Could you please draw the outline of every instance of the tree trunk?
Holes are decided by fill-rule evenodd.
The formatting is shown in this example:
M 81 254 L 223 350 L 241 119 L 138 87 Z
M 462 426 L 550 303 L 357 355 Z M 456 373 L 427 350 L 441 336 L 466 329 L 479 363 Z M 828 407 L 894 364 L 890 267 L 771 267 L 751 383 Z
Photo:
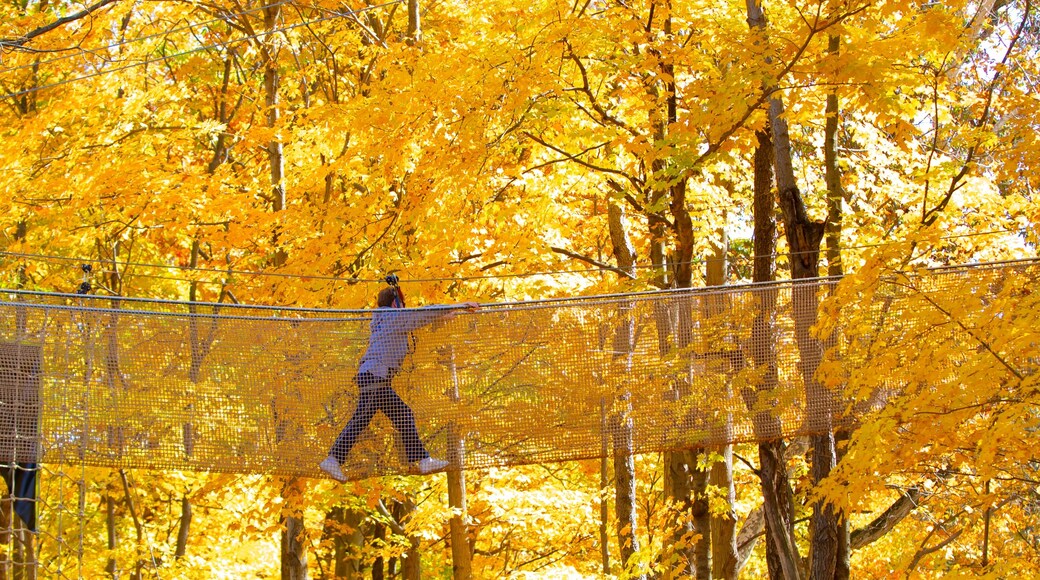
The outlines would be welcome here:
M 817 318 L 819 284 L 795 284 L 792 290 L 792 303 L 795 326 L 795 337 L 800 356 L 798 365 L 806 389 L 807 425 L 812 434 L 810 440 L 811 481 L 815 485 L 826 477 L 836 464 L 835 444 L 832 421 L 833 404 L 831 392 L 820 384 L 816 378 L 816 372 L 822 359 L 822 345 L 809 333 Z M 801 195 L 795 183 L 790 143 L 782 102 L 778 96 L 769 99 L 769 115 L 773 133 L 776 175 L 780 206 L 784 220 L 785 234 L 791 254 L 791 275 L 794 280 L 818 278 L 819 250 L 825 227 L 823 222 L 809 220 Z M 838 525 L 837 516 L 832 506 L 819 502 L 814 504 L 810 524 L 810 578 L 833 578 L 836 569 L 838 545 Z
M 15 562 L 21 571 L 21 574 L 15 577 L 15 580 L 36 580 L 39 567 L 34 539 L 36 535 L 26 528 L 24 522 L 19 522 L 16 531 L 16 544 L 19 554 Z
M 327 534 L 332 537 L 333 553 L 332 569 L 334 577 L 338 579 L 351 580 L 359 579 L 361 566 L 359 555 L 364 545 L 364 535 L 360 528 L 364 515 L 356 510 L 351 510 L 339 505 L 331 509 L 327 515 L 326 524 Z
M 722 456 L 723 460 L 712 465 L 707 483 L 720 489 L 726 498 L 728 508 L 725 515 L 711 517 L 711 578 L 736 579 L 737 552 L 736 535 L 735 489 L 733 479 L 733 448 L 731 444 L 727 444 L 713 450 Z M 719 286 L 725 284 L 727 277 L 727 262 L 726 257 L 728 246 L 725 223 L 716 230 L 713 251 L 706 261 L 706 282 L 708 286 Z M 722 302 L 723 296 L 709 297 L 709 317 L 728 312 L 729 304 Z M 731 440 L 733 433 L 733 421 L 731 415 L 726 418 L 724 429 L 727 440 Z M 733 397 L 728 383 L 726 398 Z M 739 369 L 730 369 L 734 372 Z
M 464 468 L 464 440 L 456 424 L 451 423 L 448 430 L 448 452 L 447 456 L 450 466 L 447 476 L 449 504 L 454 513 L 449 521 L 450 541 L 453 569 L 453 579 L 458 580 L 469 580 L 472 576 L 472 565 L 466 521 L 468 517 L 466 498 L 466 484 Z M 458 403 L 460 399 L 454 346 L 450 346 L 448 357 L 449 372 L 452 382 L 449 397 L 453 403 Z
M 617 391 L 614 404 L 619 408 L 612 415 L 610 421 L 614 449 L 613 454 L 616 484 L 616 516 L 618 520 L 618 542 L 623 566 L 628 567 L 632 562 L 632 558 L 639 549 L 635 495 L 635 472 L 633 452 L 632 420 L 628 412 L 631 405 L 628 392 L 622 388 Z M 628 237 L 622 208 L 612 203 L 608 209 L 609 228 L 614 252 L 619 268 L 633 276 L 635 272 L 635 251 Z M 621 365 L 621 377 L 631 365 L 634 346 L 634 322 L 631 315 L 632 304 L 622 302 L 619 306 L 619 320 L 614 339 L 614 350 L 617 364 Z M 641 574 L 633 578 L 644 578 Z
M 267 108 L 267 127 L 276 128 L 280 118 L 279 95 L 279 88 L 280 82 L 277 59 L 278 48 L 274 46 L 267 46 L 263 54 L 264 70 L 265 104 Z M 284 166 L 283 145 L 277 132 L 267 146 L 271 183 L 272 188 L 270 200 L 274 211 L 282 211 L 286 206 L 286 193 L 284 185 Z M 277 41 L 278 36 L 273 32 L 277 28 L 280 17 L 281 4 L 269 4 L 263 11 L 265 27 L 269 34 L 266 41 L 273 44 Z
M 778 440 L 782 433 L 782 427 L 778 418 L 767 411 L 755 412 L 753 419 L 756 436 L 763 442 L 759 444 L 759 472 L 763 496 L 763 508 L 766 532 L 766 557 L 770 578 L 800 579 L 799 558 L 793 527 L 793 494 L 787 474 L 782 442 Z M 774 280 L 775 223 L 773 217 L 774 205 L 772 193 L 773 150 L 768 133 L 759 131 L 754 160 L 754 253 L 753 282 L 769 282 Z M 751 356 L 753 364 L 764 369 L 762 382 L 753 389 L 747 387 L 743 393 L 749 409 L 758 408 L 760 397 L 768 397 L 778 384 L 778 369 L 776 360 L 774 323 L 777 296 L 775 290 L 768 289 L 758 292 L 758 308 L 752 329 Z
M 192 518 L 192 506 L 188 496 L 184 495 L 182 498 L 182 512 L 179 524 L 177 540 L 174 557 L 178 559 L 182 558 L 186 553 L 186 548 L 189 536 L 190 526 Z
M 115 501 L 110 492 L 106 492 L 104 497 L 106 506 L 106 520 L 107 546 L 110 551 L 115 550 L 118 544 L 118 539 L 116 531 L 115 510 Z M 110 576 L 114 579 L 118 577 L 119 573 L 116 560 L 110 557 L 106 565 L 106 570 Z
M 668 469 L 676 479 L 675 483 L 686 487 L 672 490 L 671 497 L 677 500 L 692 520 L 692 531 L 696 532 L 697 538 L 690 546 L 680 572 L 685 575 L 691 567 L 695 578 L 709 580 L 712 574 L 711 523 L 711 516 L 706 494 L 709 472 L 697 468 L 697 456 L 703 449 L 671 454 L 675 457 Z M 680 301 L 679 306 L 679 318 L 677 346 L 681 353 L 688 350 L 693 335 L 691 326 L 693 319 L 692 305 L 687 301 Z
M 387 560 L 384 556 L 380 554 L 375 559 L 372 565 L 371 574 L 372 580 L 385 580 L 386 576 Z M 372 536 L 374 545 L 379 545 L 376 543 L 384 543 L 386 539 L 387 529 L 382 523 L 376 522 L 373 526 Z M 364 541 L 363 534 L 361 541 Z
M 827 248 L 828 275 L 836 277 L 844 275 L 841 254 L 841 236 L 843 225 L 843 207 L 844 193 L 841 183 L 841 173 L 838 164 L 838 154 L 837 147 L 839 123 L 839 105 L 837 93 L 833 91 L 827 95 L 825 114 L 825 168 L 827 191 L 827 216 L 825 233 Z M 839 515 L 838 530 L 838 542 L 834 580 L 848 580 L 851 575 L 851 533 L 848 518 Z M 828 54 L 837 55 L 840 49 L 840 36 L 830 35 L 828 39 Z M 827 349 L 836 346 L 836 340 L 832 338 L 826 342 Z M 847 431 L 837 434 L 838 439 L 849 437 Z M 841 461 L 840 453 L 836 458 L 836 463 Z
M 281 580 L 306 580 L 308 576 L 306 537 L 302 513 L 298 515 L 284 516 L 284 526 L 281 537 Z M 293 477 L 288 480 L 283 488 L 282 495 L 285 502 L 285 509 L 295 512 L 303 510 L 298 501 L 302 496 L 302 482 L 297 478 Z
M 609 508 L 606 495 L 610 482 L 609 478 L 608 461 L 609 445 L 606 401 L 601 398 L 601 427 L 602 431 L 601 444 L 599 501 L 600 515 L 599 535 L 600 543 L 600 552 L 603 575 L 610 574 L 610 559 L 608 527 L 609 523 Z
M 420 580 L 421 576 L 421 557 L 419 549 L 420 545 L 418 538 L 411 534 L 405 534 L 409 541 L 409 548 L 402 558 L 401 575 L 403 580 Z M 394 511 L 395 520 L 400 523 L 402 533 L 404 531 L 403 527 L 405 522 L 415 510 L 416 506 L 409 498 L 404 502 L 395 502 Z
M 691 567 L 698 578 L 711 578 L 712 549 L 711 518 L 705 493 L 709 474 L 697 468 L 695 453 L 666 454 L 666 489 L 673 491 L 669 498 L 678 505 L 689 509 L 698 538 L 681 556 L 680 571 L 688 575 Z M 670 195 L 669 207 L 673 220 L 673 233 L 675 237 L 675 286 L 679 288 L 690 288 L 692 284 L 694 241 L 693 223 L 686 203 L 686 179 L 681 179 L 669 186 L 667 191 Z M 661 70 L 665 85 L 666 99 L 665 123 L 655 126 L 655 140 L 663 142 L 667 136 L 667 127 L 678 122 L 678 91 L 674 79 L 674 64 L 670 56 L 662 56 L 661 61 Z M 664 0 L 663 5 L 665 12 L 663 20 L 663 32 L 666 38 L 671 39 L 673 34 L 672 6 L 670 0 Z M 671 180 L 664 170 L 663 163 L 658 160 L 654 162 L 654 182 L 667 183 Z M 688 313 L 680 312 L 679 347 L 685 348 L 689 341 L 684 335 L 682 325 L 689 322 Z M 688 534 L 688 525 L 682 517 L 673 533 L 673 537 Z M 689 480 L 668 482 L 668 477 L 683 477 Z M 680 465 L 683 460 L 690 461 L 686 466 Z
M 693 577 L 697 572 L 697 556 L 691 538 L 695 530 L 693 515 L 693 500 L 695 483 L 691 472 L 696 463 L 696 452 L 692 450 L 665 452 L 664 457 L 664 495 L 673 505 L 674 514 L 670 518 L 670 545 L 663 550 L 662 559 L 666 561 L 662 578 L 666 580 L 678 577 Z M 673 558 L 678 561 L 674 564 L 669 563 Z
M 839 125 L 839 107 L 837 94 L 833 92 L 827 94 L 825 114 L 825 139 L 824 143 L 825 175 L 827 190 L 827 213 L 826 228 L 828 276 L 840 276 L 843 272 L 840 247 L 842 224 L 842 203 L 844 198 L 837 152 L 837 137 Z M 829 38 L 828 52 L 836 55 L 840 46 L 840 37 L 831 34 Z
M 263 9 L 265 30 L 270 34 L 262 41 L 262 55 L 264 70 L 265 104 L 267 108 L 267 126 L 276 130 L 280 117 L 280 101 L 279 97 L 280 79 L 278 69 L 278 35 L 273 33 L 277 28 L 281 10 L 281 4 L 271 4 Z M 283 580 L 307 578 L 307 561 L 306 546 L 303 540 L 305 526 L 301 516 L 284 515 L 281 543 L 281 573 Z M 271 187 L 270 204 L 275 213 L 286 208 L 286 192 L 284 184 L 284 166 L 283 145 L 276 131 L 267 146 Z M 283 265 L 288 254 L 278 246 L 278 233 L 276 229 L 273 237 L 276 248 L 273 261 L 275 266 Z M 290 478 L 283 491 L 289 491 L 289 498 L 296 497 L 296 489 L 300 484 L 296 478 Z
M 407 41 L 410 46 L 419 46 L 422 42 L 421 14 L 419 0 L 408 0 L 408 18 Z
M 768 114 L 773 140 L 774 164 L 779 202 L 785 226 L 785 234 L 791 255 L 791 275 L 794 280 L 818 278 L 819 251 L 825 227 L 824 222 L 810 221 L 795 179 L 788 127 L 780 94 L 769 87 Z M 832 415 L 833 404 L 830 392 L 819 384 L 814 376 L 823 356 L 821 345 L 808 332 L 817 317 L 817 284 L 797 284 L 792 291 L 796 341 L 800 355 L 799 366 L 805 387 L 809 429 L 814 433 L 810 439 L 811 481 L 816 485 L 831 472 L 836 462 Z M 831 579 L 836 571 L 838 546 L 838 521 L 832 506 L 818 502 L 814 505 L 810 523 L 810 574 L 812 578 Z M 753 29 L 764 30 L 766 25 L 764 12 L 756 0 L 747 0 L 748 23 Z

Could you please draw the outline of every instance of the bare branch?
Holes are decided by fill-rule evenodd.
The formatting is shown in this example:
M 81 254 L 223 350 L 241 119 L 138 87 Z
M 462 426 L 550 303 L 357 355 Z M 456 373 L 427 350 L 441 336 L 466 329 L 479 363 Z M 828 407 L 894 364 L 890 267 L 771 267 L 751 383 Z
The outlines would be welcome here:
M 862 528 L 855 530 L 851 535 L 850 546 L 853 550 L 861 548 L 881 538 L 892 529 L 904 518 L 916 508 L 921 495 L 921 488 L 914 486 L 903 492 L 899 498 L 881 514 L 870 523 Z
M 116 2 L 118 0 L 100 0 L 99 2 L 80 11 L 74 14 L 63 17 L 49 24 L 37 28 L 25 34 L 18 38 L 10 39 L 0 39 L 0 47 L 7 47 L 17 49 L 24 49 L 26 43 L 39 36 L 66 24 L 80 19 L 89 15 L 93 12 L 109 4 Z
M 579 157 L 582 153 L 572 154 L 547 142 L 543 139 L 527 131 L 523 131 L 523 135 L 544 146 L 565 156 L 569 160 L 596 171 L 620 176 L 629 181 L 639 189 L 642 189 L 642 181 L 619 170 L 607 167 L 599 166 L 584 160 Z
M 630 279 L 635 279 L 636 277 L 630 273 L 620 268 L 605 263 L 563 248 L 552 246 L 550 248 L 553 252 L 567 256 L 577 260 L 582 261 L 602 269 L 611 271 Z

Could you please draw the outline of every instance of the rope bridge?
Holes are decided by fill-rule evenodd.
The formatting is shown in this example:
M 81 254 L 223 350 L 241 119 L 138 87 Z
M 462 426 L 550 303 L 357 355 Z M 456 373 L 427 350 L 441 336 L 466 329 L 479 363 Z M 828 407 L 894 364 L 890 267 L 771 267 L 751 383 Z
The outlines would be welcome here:
M 837 361 L 846 373 L 867 361 L 883 341 L 912 353 L 938 341 L 954 341 L 974 353 L 972 333 L 944 318 L 952 311 L 978 315 L 1014 288 L 1036 287 L 1040 262 L 1031 261 L 989 266 L 936 270 L 876 285 L 855 305 L 860 321 L 853 329 L 837 325 L 823 338 L 808 334 L 822 302 L 836 290 L 836 279 L 490 305 L 449 317 L 431 309 L 407 309 L 387 315 L 419 313 L 427 318 L 414 323 L 391 384 L 410 409 L 428 453 L 466 469 L 596 457 L 621 440 L 636 453 L 798 436 L 853 424 L 859 414 L 898 391 L 900 385 L 876 384 L 873 392 L 853 398 L 834 382 L 818 378 Z M 318 467 L 357 406 L 359 389 L 353 380 L 373 331 L 373 311 L 331 311 L 3 291 L 0 300 L 0 462 L 323 476 Z M 351 479 L 408 471 L 399 434 L 385 415 L 377 412 L 342 464 Z

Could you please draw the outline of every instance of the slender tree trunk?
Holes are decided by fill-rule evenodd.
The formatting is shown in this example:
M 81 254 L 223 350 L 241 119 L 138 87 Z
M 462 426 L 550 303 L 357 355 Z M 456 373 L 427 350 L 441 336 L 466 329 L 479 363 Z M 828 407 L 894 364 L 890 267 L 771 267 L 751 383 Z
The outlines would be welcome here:
M 372 580 L 385 580 L 386 574 L 387 562 L 383 555 L 378 555 L 372 564 L 371 575 Z M 373 543 L 378 542 L 385 542 L 386 538 L 387 530 L 386 526 L 378 522 L 373 525 L 373 529 L 372 533 Z M 364 540 L 362 535 L 362 541 Z
M 828 274 L 832 276 L 842 276 L 842 265 L 840 247 L 842 224 L 842 203 L 844 198 L 837 152 L 837 140 L 839 125 L 839 106 L 837 94 L 832 92 L 827 95 L 825 114 L 825 140 L 824 144 L 825 176 L 827 187 L 827 212 L 826 229 Z M 840 46 L 840 37 L 832 35 L 829 37 L 828 52 L 836 55 Z
M 681 502 L 684 496 L 687 501 L 679 504 L 692 520 L 692 531 L 696 532 L 696 539 L 690 546 L 685 563 L 680 561 L 681 566 L 680 573 L 686 575 L 692 566 L 694 576 L 699 579 L 710 579 L 712 573 L 711 518 L 707 495 L 708 471 L 697 469 L 697 455 L 704 449 L 697 449 L 680 454 L 672 452 L 676 459 L 668 466 L 674 477 L 674 485 L 687 485 L 686 489 L 672 490 L 672 497 Z M 679 316 L 677 346 L 680 352 L 688 352 L 693 335 L 692 325 L 694 316 L 691 302 L 685 300 L 679 302 Z M 689 288 L 689 281 L 677 277 L 680 284 L 685 283 Z M 686 544 L 689 539 L 682 539 Z
M 697 540 L 680 552 L 680 564 L 676 571 L 685 574 L 694 573 L 697 578 L 710 579 L 712 572 L 712 549 L 711 518 L 706 495 L 709 473 L 697 468 L 696 453 L 666 453 L 665 489 L 670 491 L 669 498 L 691 518 L 693 531 L 697 531 Z M 675 241 L 675 287 L 688 288 L 692 286 L 694 243 L 693 223 L 686 204 L 686 180 L 682 179 L 667 187 Z M 678 122 L 678 91 L 674 79 L 674 65 L 670 56 L 661 56 L 661 69 L 665 90 L 665 114 L 657 117 L 666 122 L 655 125 L 655 139 L 663 142 L 667 136 L 667 127 Z M 664 7 L 663 34 L 671 41 L 673 33 L 672 9 L 671 0 L 665 0 L 658 5 Z M 687 347 L 690 334 L 684 331 L 683 325 L 688 323 L 691 312 L 680 312 L 679 349 Z M 690 534 L 690 522 L 685 515 L 676 522 L 672 540 Z M 660 161 L 654 161 L 654 182 L 667 183 L 671 181 Z M 661 271 L 665 271 L 663 258 L 660 263 Z M 677 545 L 685 545 L 689 540 L 684 540 Z M 669 483 L 668 478 L 678 478 Z
M 449 504 L 454 513 L 449 521 L 450 540 L 453 568 L 453 579 L 458 580 L 469 580 L 472 576 L 472 566 L 466 522 L 467 518 L 466 487 L 465 473 L 463 469 L 465 457 L 464 440 L 456 424 L 452 423 L 448 430 L 448 459 L 450 466 L 447 476 Z M 459 385 L 454 347 L 450 345 L 448 356 L 449 373 L 453 384 L 448 395 L 452 402 L 457 404 L 460 400 Z
M 837 148 L 840 110 L 837 93 L 833 91 L 827 95 L 825 115 L 825 166 L 827 190 L 827 216 L 825 233 L 828 276 L 842 276 L 844 272 L 841 256 L 841 237 L 843 225 L 843 208 L 844 193 L 841 183 L 841 173 L 838 163 L 838 152 Z M 848 580 L 851 575 L 851 532 L 849 523 L 847 518 L 839 514 L 838 533 L 838 542 L 834 580 Z M 830 35 L 828 41 L 828 53 L 837 55 L 840 49 L 840 36 Z M 843 431 L 836 435 L 836 442 L 848 438 L 848 431 Z M 827 349 L 837 346 L 835 338 L 830 338 L 826 343 Z M 836 463 L 841 461 L 841 453 L 836 449 Z
M 603 574 L 606 575 L 610 573 L 609 525 L 609 506 L 606 498 L 610 483 L 608 464 L 609 460 L 608 456 L 609 452 L 608 423 L 606 404 L 606 400 L 601 399 L 601 428 L 602 432 L 601 443 L 599 500 L 600 516 L 599 534 L 600 544 L 600 552 Z
M 263 54 L 264 68 L 265 104 L 267 108 L 267 124 L 269 128 L 276 128 L 280 117 L 280 108 L 279 89 L 280 81 L 277 58 L 278 51 L 276 46 L 267 46 Z M 286 193 L 284 183 L 284 164 L 283 145 L 279 136 L 276 133 L 267 146 L 270 169 L 271 193 L 271 202 L 273 211 L 280 211 L 286 207 Z M 270 36 L 265 40 L 272 45 L 277 41 L 277 35 L 272 32 L 277 28 L 281 10 L 281 4 L 275 3 L 264 8 L 264 16 L 265 26 Z
M 670 536 L 669 540 L 670 544 L 663 552 L 663 559 L 667 561 L 677 559 L 676 564 L 667 564 L 662 576 L 664 580 L 680 577 L 693 577 L 697 572 L 697 556 L 691 539 L 695 530 L 693 511 L 693 502 L 695 483 L 691 471 L 696 462 L 696 450 L 665 452 L 664 457 L 664 495 L 672 503 L 674 514 L 669 517 Z
M 22 574 L 18 580 L 36 580 L 39 567 L 39 562 L 37 561 L 36 546 L 34 540 L 36 536 L 29 530 L 25 526 L 24 522 L 19 522 L 18 527 L 18 537 L 20 557 L 17 561 L 21 564 L 21 568 Z
M 180 559 L 186 554 L 186 550 L 192 517 L 192 506 L 188 496 L 184 495 L 182 498 L 182 512 L 179 524 L 177 540 L 175 551 L 175 559 Z
M 284 526 L 281 537 L 281 580 L 306 580 L 308 576 L 306 541 L 306 533 L 301 512 L 300 515 L 284 516 Z M 282 495 L 285 502 L 285 509 L 302 512 L 300 502 L 303 492 L 303 484 L 297 477 L 293 477 L 288 480 L 283 488 Z
M 280 119 L 280 78 L 278 68 L 278 36 L 274 33 L 280 20 L 281 4 L 271 4 L 263 9 L 265 30 L 270 34 L 262 41 L 262 55 L 264 70 L 265 104 L 267 108 L 267 127 L 276 130 Z M 304 522 L 302 516 L 288 515 L 283 517 L 283 528 L 281 540 L 281 576 L 283 580 L 302 580 L 308 577 Z M 286 193 L 284 181 L 284 164 L 283 145 L 280 137 L 276 131 L 267 145 L 271 188 L 270 201 L 273 212 L 281 212 L 286 206 Z M 274 231 L 275 252 L 273 262 L 275 266 L 283 265 L 287 257 L 287 252 L 278 246 L 279 240 L 278 232 Z M 283 489 L 290 499 L 298 496 L 301 483 L 295 478 L 290 478 Z
M 736 535 L 735 488 L 733 480 L 733 448 L 730 443 L 714 450 L 722 456 L 722 461 L 713 464 L 709 474 L 709 484 L 721 490 L 725 497 L 728 508 L 724 515 L 711 517 L 711 558 L 712 564 L 711 577 L 732 580 L 736 578 L 737 553 Z M 713 250 L 706 262 L 706 282 L 708 286 L 719 286 L 725 284 L 727 277 L 727 264 L 726 255 L 729 247 L 724 223 L 716 230 Z M 722 302 L 723 296 L 709 297 L 709 316 L 717 316 L 729 310 L 729 304 Z M 733 422 L 732 415 L 728 415 L 723 429 L 727 440 L 732 440 L 733 432 Z M 733 396 L 730 386 L 727 382 L 727 400 Z M 734 372 L 740 369 L 730 369 Z
M 410 46 L 420 46 L 422 42 L 422 36 L 421 15 L 420 4 L 419 0 L 408 0 L 408 18 L 407 41 Z
M 116 530 L 115 511 L 115 501 L 110 492 L 105 493 L 107 545 L 109 550 L 112 551 L 116 549 L 118 545 L 118 539 Z M 106 572 L 114 579 L 118 577 L 119 573 L 116 560 L 110 557 L 106 565 Z
M 622 387 L 617 393 L 615 403 L 620 410 L 615 410 L 610 419 L 614 450 L 613 454 L 616 485 L 616 516 L 618 520 L 618 540 L 623 566 L 627 567 L 632 564 L 632 558 L 639 549 L 635 492 L 635 470 L 633 452 L 633 423 L 628 411 L 631 407 L 628 392 Z M 622 208 L 612 203 L 608 209 L 609 228 L 614 252 L 619 268 L 635 276 L 635 251 L 628 237 Z M 634 345 L 634 322 L 631 315 L 632 305 L 623 302 L 619 307 L 619 320 L 614 339 L 614 351 L 623 376 L 630 367 Z M 640 573 L 633 578 L 644 578 Z

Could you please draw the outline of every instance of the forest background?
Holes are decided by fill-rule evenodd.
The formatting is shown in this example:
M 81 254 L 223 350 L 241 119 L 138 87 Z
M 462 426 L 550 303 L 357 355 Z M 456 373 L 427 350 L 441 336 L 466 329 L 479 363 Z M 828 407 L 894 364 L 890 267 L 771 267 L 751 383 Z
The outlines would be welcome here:
M 96 293 L 124 296 L 338 308 L 368 307 L 384 273 L 400 273 L 413 304 L 466 300 L 499 301 L 847 274 L 847 279 L 822 314 L 847 312 L 885 274 L 927 267 L 1036 257 L 1040 22 L 1031 0 L 710 2 L 665 0 L 509 1 L 150 0 L 6 0 L 0 7 L 0 275 L 6 288 L 72 292 L 82 280 L 80 263 L 93 263 Z M 1040 576 L 1036 361 L 1038 344 L 1035 295 L 1023 287 L 996 303 L 1025 317 L 979 339 L 969 368 L 922 364 L 895 373 L 883 357 L 844 382 L 876 377 L 920 387 L 867 417 L 853 434 L 630 457 L 615 449 L 601 460 L 522 466 L 424 478 L 388 477 L 340 485 L 302 478 L 90 469 L 80 569 L 160 577 L 642 577 L 647 578 L 989 576 Z M 946 310 L 941 324 L 964 324 L 955 311 Z

